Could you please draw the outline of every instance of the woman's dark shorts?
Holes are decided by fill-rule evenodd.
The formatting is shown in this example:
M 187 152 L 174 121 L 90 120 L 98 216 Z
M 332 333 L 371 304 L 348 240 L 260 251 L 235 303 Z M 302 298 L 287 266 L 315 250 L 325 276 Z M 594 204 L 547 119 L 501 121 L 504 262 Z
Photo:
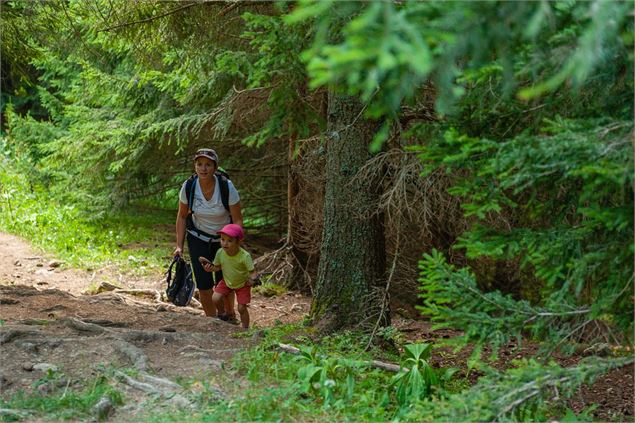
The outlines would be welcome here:
M 212 263 L 217 251 L 220 247 L 220 242 L 206 242 L 186 232 L 186 236 L 192 267 L 197 288 L 200 290 L 205 290 L 212 289 L 216 283 L 214 282 L 213 273 L 205 271 L 198 259 L 201 256 L 208 258 Z M 220 282 L 223 278 L 222 271 L 215 272 L 215 280 Z

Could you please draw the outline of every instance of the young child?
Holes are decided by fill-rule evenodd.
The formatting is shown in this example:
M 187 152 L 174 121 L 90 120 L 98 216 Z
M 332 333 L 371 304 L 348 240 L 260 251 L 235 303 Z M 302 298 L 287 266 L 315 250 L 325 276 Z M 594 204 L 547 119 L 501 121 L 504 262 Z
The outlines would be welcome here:
M 242 227 L 236 224 L 229 224 L 224 226 L 222 230 L 218 231 L 221 237 L 221 247 L 217 252 L 213 262 L 203 262 L 203 268 L 208 272 L 214 272 L 222 269 L 223 278 L 214 288 L 212 302 L 218 307 L 226 296 L 233 291 L 236 295 L 242 326 L 246 330 L 249 326 L 250 318 L 247 306 L 250 302 L 251 296 L 251 287 L 257 278 L 252 259 L 250 254 L 240 246 L 244 235 Z

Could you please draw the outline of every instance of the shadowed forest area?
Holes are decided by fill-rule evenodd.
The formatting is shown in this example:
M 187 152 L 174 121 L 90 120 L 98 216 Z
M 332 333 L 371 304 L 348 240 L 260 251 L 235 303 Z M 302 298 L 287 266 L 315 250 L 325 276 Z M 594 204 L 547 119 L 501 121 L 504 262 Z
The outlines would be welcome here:
M 1 0 L 0 222 L 3 271 L 0 276 L 0 418 L 4 420 L 232 421 L 633 421 L 634 185 L 633 2 L 614 1 L 317 1 Z M 219 164 L 239 191 L 246 241 L 264 285 L 254 289 L 252 328 L 247 331 L 203 315 L 198 296 L 187 308 L 167 303 L 164 276 L 175 246 L 175 225 L 181 185 L 194 171 L 193 157 L 199 148 L 214 148 Z

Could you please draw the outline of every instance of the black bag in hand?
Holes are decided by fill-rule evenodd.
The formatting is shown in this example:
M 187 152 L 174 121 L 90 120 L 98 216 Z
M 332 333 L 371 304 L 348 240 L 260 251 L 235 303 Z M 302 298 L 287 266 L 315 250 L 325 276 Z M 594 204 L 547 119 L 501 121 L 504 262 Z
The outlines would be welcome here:
M 192 276 L 192 270 L 190 264 L 185 261 L 182 257 L 176 256 L 173 260 L 167 272 L 167 285 L 166 294 L 169 301 L 177 306 L 187 306 L 192 298 L 195 288 Z

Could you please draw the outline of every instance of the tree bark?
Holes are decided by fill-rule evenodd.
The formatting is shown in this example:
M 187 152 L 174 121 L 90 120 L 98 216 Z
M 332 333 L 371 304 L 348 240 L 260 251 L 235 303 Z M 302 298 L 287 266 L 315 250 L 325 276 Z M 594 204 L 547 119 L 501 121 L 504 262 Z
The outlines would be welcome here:
M 324 210 L 324 220 L 318 276 L 311 314 L 314 324 L 325 333 L 361 324 L 374 325 L 379 316 L 381 308 L 380 292 L 385 278 L 385 242 L 383 228 L 383 215 L 375 213 L 380 193 L 378 182 L 367 178 L 354 178 L 360 169 L 372 157 L 368 147 L 379 126 L 378 122 L 369 121 L 363 118 L 363 105 L 355 98 L 329 93 L 326 148 L 327 152 L 326 179 Z M 382 322 L 388 325 L 389 318 L 387 312 Z
M 308 286 L 308 281 L 305 280 L 305 271 L 308 261 L 308 255 L 297 246 L 298 231 L 302 224 L 301 220 L 298 217 L 298 198 L 299 190 L 297 173 L 293 168 L 293 164 L 297 159 L 295 156 L 295 146 L 296 138 L 295 134 L 289 138 L 288 153 L 288 162 L 289 168 L 287 176 L 287 203 L 288 207 L 287 238 L 287 244 L 290 248 L 289 252 L 291 261 L 293 265 L 291 276 L 289 281 L 289 285 L 295 285 L 295 289 L 305 290 Z

